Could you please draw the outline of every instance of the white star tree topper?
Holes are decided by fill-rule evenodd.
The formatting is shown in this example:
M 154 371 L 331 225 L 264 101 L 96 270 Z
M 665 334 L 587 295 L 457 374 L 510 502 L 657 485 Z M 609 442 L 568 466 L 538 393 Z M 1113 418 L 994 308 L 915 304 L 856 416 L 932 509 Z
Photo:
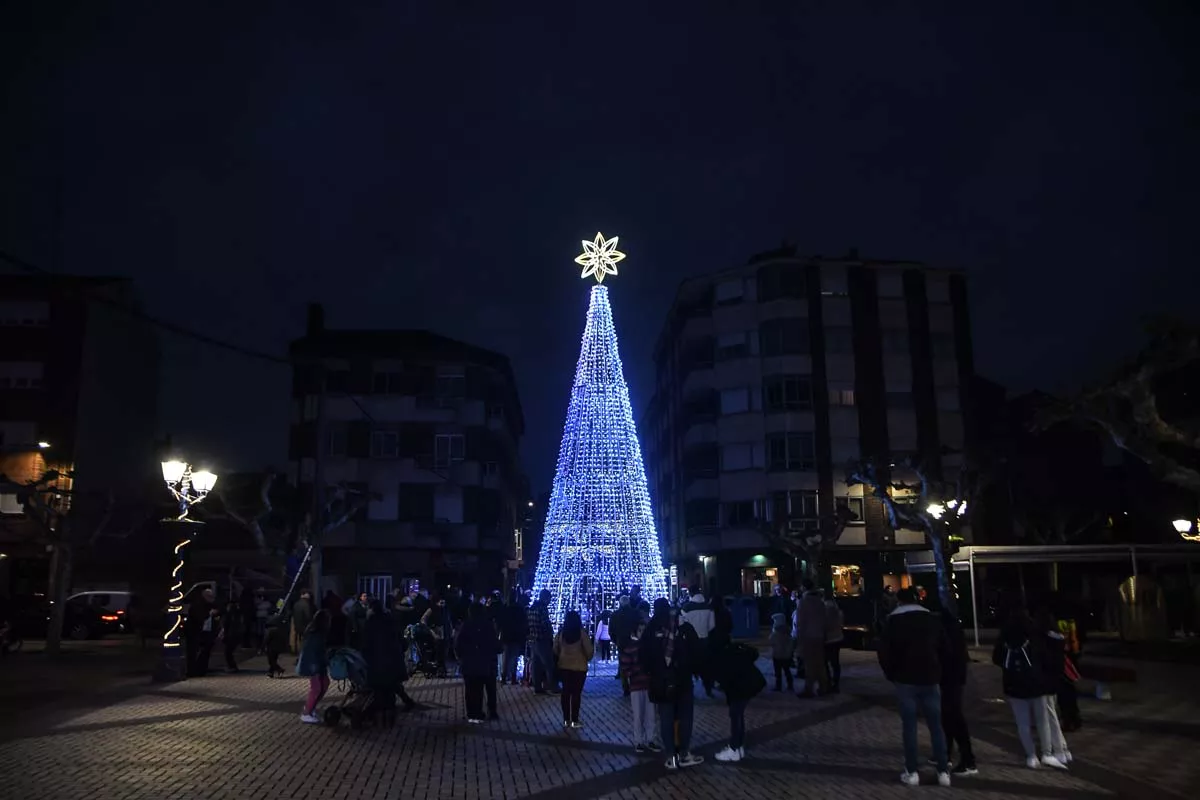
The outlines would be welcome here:
M 596 278 L 597 283 L 602 283 L 606 275 L 617 275 L 618 271 L 616 267 L 616 263 L 624 259 L 626 255 L 616 249 L 620 237 L 614 237 L 607 241 L 599 231 L 593 241 L 581 240 L 584 252 L 575 258 L 576 262 L 584 267 L 581 278 L 592 276 Z

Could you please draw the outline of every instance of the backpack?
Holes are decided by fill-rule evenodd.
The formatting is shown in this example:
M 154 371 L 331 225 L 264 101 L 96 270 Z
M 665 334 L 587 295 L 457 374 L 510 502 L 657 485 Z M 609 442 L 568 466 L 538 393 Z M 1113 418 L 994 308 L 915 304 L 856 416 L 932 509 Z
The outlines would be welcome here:
M 329 676 L 333 681 L 348 682 L 356 687 L 365 687 L 367 683 L 367 665 L 361 653 L 351 648 L 337 648 L 329 654 L 328 662 Z
M 1025 640 L 1019 648 L 1014 648 L 1006 643 L 1004 659 L 1002 665 L 1004 671 L 1014 676 L 1022 676 L 1033 672 L 1033 665 L 1027 649 L 1030 641 Z

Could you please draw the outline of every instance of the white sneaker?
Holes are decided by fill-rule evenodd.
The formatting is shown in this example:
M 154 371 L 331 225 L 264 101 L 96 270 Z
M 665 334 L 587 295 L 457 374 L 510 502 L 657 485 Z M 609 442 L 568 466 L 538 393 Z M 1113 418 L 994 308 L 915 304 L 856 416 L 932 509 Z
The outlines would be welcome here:
M 1037 769 L 1040 765 L 1038 758 L 1034 756 L 1029 756 L 1026 760 L 1026 764 L 1028 768 L 1033 769 Z
M 1042 756 L 1041 763 L 1052 768 L 1067 770 L 1067 765 L 1057 757 L 1050 754 Z
M 747 758 L 744 747 L 740 747 L 738 750 L 739 760 Z
M 919 773 L 915 772 L 908 772 L 907 770 L 901 774 L 900 779 L 901 783 L 910 786 L 918 786 L 920 783 Z
M 704 758 L 690 753 L 686 753 L 679 756 L 678 761 L 679 768 L 685 768 L 698 765 L 704 761 Z
M 1059 760 L 1065 764 L 1069 764 L 1073 761 L 1073 757 L 1069 750 L 1064 750 L 1062 754 L 1058 756 Z
M 942 787 L 949 787 L 951 784 L 951 778 L 949 772 L 939 772 L 937 776 L 938 785 Z
M 741 760 L 740 750 L 727 746 L 715 755 L 715 760 L 723 762 L 736 762 Z
M 300 716 L 300 722 L 308 724 L 318 724 L 321 722 L 321 718 L 314 713 L 310 714 L 302 714 Z

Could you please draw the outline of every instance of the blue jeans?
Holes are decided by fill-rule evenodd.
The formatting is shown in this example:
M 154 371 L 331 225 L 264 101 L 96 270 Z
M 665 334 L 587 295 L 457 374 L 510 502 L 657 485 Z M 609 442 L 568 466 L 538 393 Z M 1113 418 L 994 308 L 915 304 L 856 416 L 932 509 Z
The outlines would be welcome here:
M 748 704 L 748 700 L 730 702 L 728 706 L 731 732 L 729 746 L 735 750 L 744 747 L 745 737 L 745 714 Z
M 693 726 L 694 706 L 694 698 L 690 681 L 686 686 L 682 685 L 679 688 L 680 693 L 675 702 L 657 704 L 660 723 L 660 734 L 665 752 L 669 756 L 677 753 L 681 755 L 689 753 Z M 679 724 L 678 746 L 675 743 L 675 722 Z
M 948 762 L 946 744 L 941 718 L 941 700 L 940 687 L 936 685 L 914 685 L 895 683 L 895 687 L 902 722 L 903 742 L 906 772 L 917 773 L 919 757 L 917 737 L 918 710 L 924 715 L 930 735 L 934 758 L 939 772 L 948 772 Z

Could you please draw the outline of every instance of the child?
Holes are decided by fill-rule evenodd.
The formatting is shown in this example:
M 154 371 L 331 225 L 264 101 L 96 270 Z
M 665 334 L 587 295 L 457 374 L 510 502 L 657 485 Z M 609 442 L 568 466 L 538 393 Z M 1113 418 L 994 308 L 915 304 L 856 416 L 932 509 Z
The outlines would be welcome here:
M 316 713 L 316 707 L 328 689 L 330 681 L 327 671 L 328 663 L 326 650 L 330 624 L 330 613 L 323 609 L 316 614 L 305 633 L 296 669 L 297 674 L 309 678 L 309 689 L 307 699 L 300 718 L 302 723 L 315 724 L 320 723 L 321 719 Z M 283 626 L 278 626 L 281 631 Z
M 714 672 L 721 689 L 726 696 L 729 711 L 731 731 L 730 743 L 714 757 L 720 762 L 737 762 L 745 758 L 745 712 L 750 700 L 764 689 L 767 681 L 755 664 L 759 654 L 756 648 L 740 643 L 732 643 L 714 655 Z
M 795 643 L 790 631 L 786 616 L 782 613 L 777 613 L 772 615 L 773 626 L 769 641 L 771 647 L 775 678 L 774 692 L 782 692 L 783 684 L 783 677 L 786 676 L 787 688 L 789 692 L 794 691 L 794 682 L 791 667 Z
M 610 661 L 612 656 L 610 634 L 610 611 L 604 611 L 601 615 L 597 624 L 596 637 L 600 659 L 604 661 Z
M 650 676 L 643 668 L 639 661 L 640 638 L 645 628 L 647 620 L 643 614 L 621 647 L 619 655 L 619 670 L 629 684 L 633 719 L 633 736 L 635 753 L 661 753 L 663 748 L 656 742 L 657 721 L 654 707 L 649 698 Z

